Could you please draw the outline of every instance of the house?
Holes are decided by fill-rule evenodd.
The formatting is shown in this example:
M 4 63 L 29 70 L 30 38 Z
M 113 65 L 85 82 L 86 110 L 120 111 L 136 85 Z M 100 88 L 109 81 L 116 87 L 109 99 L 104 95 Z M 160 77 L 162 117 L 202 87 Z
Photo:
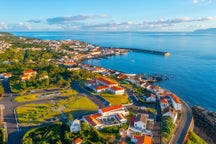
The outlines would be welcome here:
M 156 95 L 151 93 L 149 97 L 146 98 L 146 102 L 156 102 Z
M 125 92 L 124 88 L 123 88 L 119 86 L 114 86 L 110 88 L 110 90 L 113 94 L 118 95 L 123 95 Z
M 121 113 L 125 116 L 129 114 L 128 110 L 124 107 L 121 105 L 117 105 L 113 106 L 102 108 L 98 110 L 99 113 L 104 116 L 113 115 L 114 114 Z
M 107 91 L 107 90 L 109 87 L 108 86 L 100 85 L 98 86 L 97 86 L 93 88 L 95 92 L 97 92 L 98 93 Z
M 0 78 L 2 78 L 6 79 L 11 77 L 13 75 L 10 73 L 2 73 L 4 74 L 0 74 Z
M 74 144 L 82 144 L 83 140 L 81 138 L 77 138 L 71 143 Z
M 148 116 L 145 114 L 137 114 L 134 122 L 134 127 L 136 130 L 143 131 L 146 129 Z
M 84 85 L 88 87 L 95 86 L 97 84 L 95 79 L 91 79 L 93 80 L 87 81 L 83 84 L 86 84 Z
M 95 80 L 98 81 L 96 82 L 102 85 L 108 86 L 109 88 L 114 86 L 118 86 L 118 83 L 114 81 L 104 77 L 99 77 Z
M 173 120 L 174 124 L 177 118 L 177 113 L 173 108 L 169 107 L 167 107 L 167 109 L 166 107 L 162 113 L 162 116 L 170 116 Z
M 170 106 L 169 101 L 167 99 L 163 98 L 164 99 L 160 99 L 160 107 L 162 111 L 166 108 Z
M 175 110 L 181 110 L 181 102 L 179 98 L 174 94 L 170 94 L 170 97 L 172 105 Z
M 77 119 L 74 120 L 74 121 L 70 123 L 70 132 L 79 132 L 81 129 L 81 124 L 79 120 Z
M 37 72 L 33 70 L 25 70 L 24 72 L 23 70 L 23 75 L 21 75 L 21 80 L 29 80 L 37 75 Z
M 140 135 L 142 136 L 137 135 L 133 135 L 131 138 L 131 142 L 135 144 L 150 144 L 154 143 L 152 142 L 152 138 L 150 136 L 146 135 Z
M 127 122 L 127 120 L 125 116 L 129 114 L 128 110 L 124 107 L 121 105 L 115 105 L 117 106 L 112 106 L 103 108 L 98 110 L 98 113 L 96 113 L 86 116 L 83 117 L 83 120 L 88 123 L 91 127 L 93 127 L 97 129 L 102 129 L 100 128 L 111 126 L 120 125 Z

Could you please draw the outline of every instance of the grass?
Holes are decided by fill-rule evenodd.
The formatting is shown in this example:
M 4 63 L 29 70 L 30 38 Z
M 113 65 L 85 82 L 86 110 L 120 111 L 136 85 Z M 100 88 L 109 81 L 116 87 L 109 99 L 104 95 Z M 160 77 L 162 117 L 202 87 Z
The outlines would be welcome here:
M 186 144 L 196 144 L 194 143 L 201 144 L 207 144 L 207 142 L 205 141 L 194 132 L 192 130 L 190 133 L 189 131 L 189 136 L 187 142 L 186 140 Z
M 122 95 L 116 95 L 108 93 L 102 93 L 101 96 L 107 100 L 109 102 L 110 102 L 111 105 L 126 104 L 130 103 L 130 102 L 127 95 L 126 94 Z
M 16 102 L 26 102 L 38 100 L 43 99 L 39 97 L 41 95 L 46 93 L 38 93 L 36 94 L 29 94 L 20 96 L 16 96 L 14 100 Z M 56 91 L 54 92 L 59 92 L 62 93 L 58 96 L 74 96 L 76 95 L 76 91 L 71 89 L 66 89 L 68 90 L 63 90 Z M 52 93 L 54 93 L 53 91 Z
M 38 104 L 32 103 L 21 106 L 16 109 L 18 117 L 18 120 L 21 125 L 36 125 L 40 123 L 45 121 L 45 120 L 60 116 L 61 112 L 66 113 L 72 112 L 71 113 L 80 111 L 81 113 L 83 110 L 94 111 L 98 109 L 98 108 L 94 103 L 87 98 L 85 97 L 81 97 L 75 96 L 77 97 L 71 97 L 65 100 L 62 100 L 55 102 L 42 103 Z

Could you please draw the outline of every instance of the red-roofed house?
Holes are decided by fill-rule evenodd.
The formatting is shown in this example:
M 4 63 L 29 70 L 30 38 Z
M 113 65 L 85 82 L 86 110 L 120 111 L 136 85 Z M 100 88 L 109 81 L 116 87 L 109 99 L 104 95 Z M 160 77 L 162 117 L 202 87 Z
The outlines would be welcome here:
M 181 102 L 179 98 L 174 94 L 170 94 L 170 97 L 172 105 L 175 110 L 181 110 Z
M 118 86 L 118 83 L 114 81 L 104 77 L 99 77 L 95 80 L 97 80 L 97 82 L 103 85 L 105 85 L 109 87 Z
M 77 138 L 71 143 L 74 144 L 81 144 L 83 140 L 81 138 Z
M 113 94 L 117 95 L 120 95 L 124 94 L 125 91 L 124 88 L 123 88 L 119 86 L 114 86 L 110 88 L 110 90 Z
M 93 114 L 86 116 L 83 117 L 84 121 L 88 123 L 89 125 L 93 127 L 98 128 L 102 126 L 102 122 L 99 120 L 97 119 L 102 116 L 102 115 L 98 113 L 94 113 L 96 114 Z
M 23 75 L 21 75 L 21 80 L 28 80 L 36 76 L 37 72 L 33 70 L 25 70 L 24 72 L 23 70 Z
M 98 93 L 107 91 L 107 90 L 109 87 L 108 86 L 100 85 L 95 87 L 94 86 L 94 91 Z
M 146 101 L 149 102 L 156 102 L 156 95 L 151 93 L 149 97 L 146 98 Z
M 121 105 L 116 105 L 114 106 L 106 107 L 98 110 L 98 112 L 104 116 L 111 115 L 119 113 L 122 113 L 124 116 L 129 114 L 125 107 L 124 107 Z
M 133 142 L 135 144 L 152 144 L 152 138 L 150 136 L 146 135 L 138 136 L 140 135 L 133 135 L 131 138 L 131 142 Z
M 160 99 L 160 106 L 162 111 L 166 108 L 170 106 L 170 105 L 167 99 L 163 98 L 164 99 Z

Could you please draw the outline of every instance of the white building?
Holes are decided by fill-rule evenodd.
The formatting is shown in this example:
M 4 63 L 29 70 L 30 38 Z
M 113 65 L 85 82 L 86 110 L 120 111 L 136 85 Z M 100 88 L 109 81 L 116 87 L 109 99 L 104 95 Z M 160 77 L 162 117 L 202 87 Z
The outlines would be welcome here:
M 146 129 L 148 116 L 145 114 L 137 114 L 137 115 L 134 122 L 134 128 L 137 130 L 141 131 L 141 132 L 145 130 Z
M 179 98 L 174 94 L 170 94 L 170 97 L 172 105 L 175 110 L 181 110 L 181 102 Z
M 170 116 L 173 120 L 174 124 L 176 122 L 177 118 L 177 113 L 173 108 L 169 107 L 168 107 L 165 109 L 164 110 L 162 114 L 162 116 Z
M 149 102 L 156 102 L 156 95 L 155 95 L 151 93 L 149 97 L 146 98 L 146 101 Z
M 164 99 L 160 99 L 160 106 L 162 111 L 166 108 L 170 106 L 170 105 L 167 99 L 163 98 Z
M 70 123 L 70 132 L 79 132 L 81 129 L 81 124 L 79 120 L 77 119 L 74 120 L 74 121 Z
M 115 94 L 116 95 L 122 95 L 126 92 L 125 91 L 122 87 L 118 86 L 114 86 L 110 88 L 111 93 Z

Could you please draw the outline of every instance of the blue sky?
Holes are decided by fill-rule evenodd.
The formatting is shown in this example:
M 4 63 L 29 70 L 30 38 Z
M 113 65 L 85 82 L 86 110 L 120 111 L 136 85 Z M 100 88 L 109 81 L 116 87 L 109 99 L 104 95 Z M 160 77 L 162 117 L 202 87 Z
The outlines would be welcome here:
M 196 29 L 202 29 L 216 27 L 216 0 L 1 0 L 0 5 L 0 31 L 53 31 L 57 30 L 66 31 L 72 30 L 103 31 L 192 31 Z

